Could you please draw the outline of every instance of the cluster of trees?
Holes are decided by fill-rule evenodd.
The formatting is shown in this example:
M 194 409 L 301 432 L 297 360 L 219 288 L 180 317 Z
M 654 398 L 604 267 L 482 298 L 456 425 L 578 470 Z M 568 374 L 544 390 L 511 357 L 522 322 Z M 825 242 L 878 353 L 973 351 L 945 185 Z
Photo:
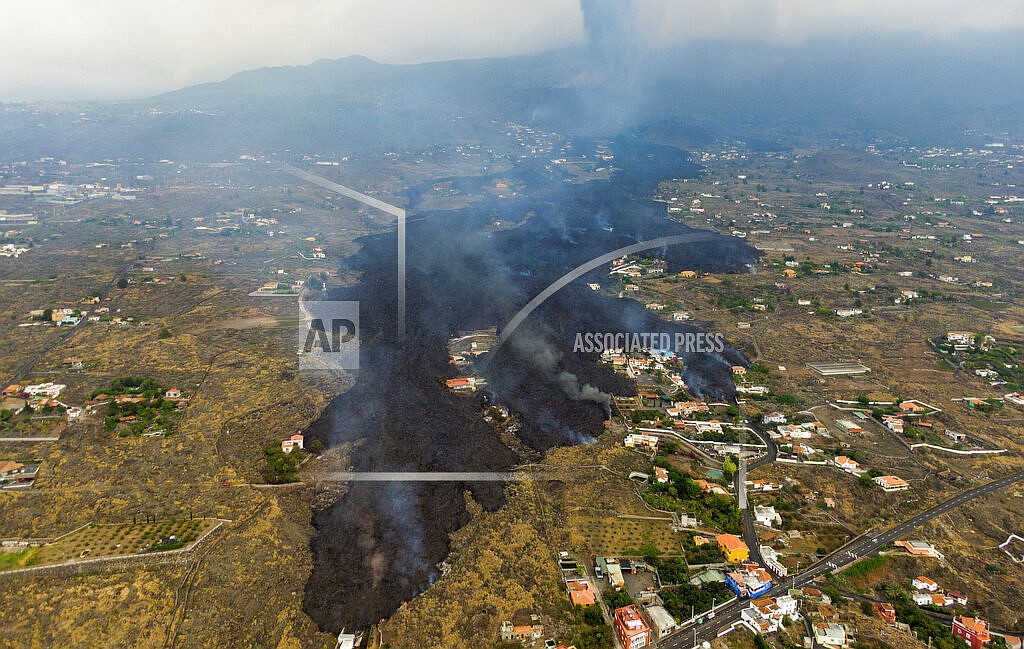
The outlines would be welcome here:
M 585 608 L 578 607 L 577 621 L 573 626 L 570 644 L 578 649 L 611 649 L 615 646 L 613 630 L 605 621 L 600 607 L 596 605 Z
M 664 602 L 666 610 L 677 620 L 689 619 L 692 610 L 694 615 L 699 615 L 710 610 L 714 604 L 719 604 L 733 597 L 733 593 L 723 584 L 717 582 L 713 582 L 699 587 L 686 583 L 674 587 L 662 589 L 659 594 Z
M 167 435 L 172 432 L 178 413 L 176 403 L 164 400 L 165 389 L 154 380 L 147 377 L 129 376 L 115 379 L 107 388 L 93 391 L 91 399 L 103 394 L 112 396 L 121 395 L 129 395 L 144 399 L 136 403 L 132 402 L 117 403 L 114 399 L 108 404 L 104 424 L 105 430 L 110 431 L 120 430 L 121 435 L 138 435 L 150 429 L 163 429 Z
M 113 380 L 107 388 L 96 390 L 91 394 L 90 398 L 94 398 L 101 394 L 113 395 L 128 394 L 135 396 L 143 396 L 152 399 L 162 395 L 166 390 L 154 380 L 148 377 L 128 376 Z
M 707 543 L 700 546 L 696 545 L 693 535 L 689 535 L 684 539 L 683 546 L 687 563 L 691 565 L 703 565 L 724 562 L 724 556 L 719 546 L 715 543 Z
M 653 483 L 644 494 L 644 500 L 654 508 L 671 511 L 682 510 L 694 514 L 699 518 L 727 532 L 739 533 L 741 529 L 741 514 L 732 497 L 703 493 L 699 485 L 688 474 L 677 471 L 663 457 L 655 459 L 655 465 L 667 469 L 669 474 L 669 480 L 666 484 Z
M 284 484 L 298 481 L 298 472 L 304 453 L 301 449 L 293 448 L 291 452 L 285 453 L 279 445 L 269 445 L 264 450 L 265 460 L 264 477 L 270 484 Z

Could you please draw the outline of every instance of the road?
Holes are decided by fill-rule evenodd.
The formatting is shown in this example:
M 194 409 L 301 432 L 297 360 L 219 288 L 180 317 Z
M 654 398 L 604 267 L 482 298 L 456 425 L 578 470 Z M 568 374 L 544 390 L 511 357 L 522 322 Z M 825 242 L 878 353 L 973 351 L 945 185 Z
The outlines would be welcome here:
M 745 485 L 748 471 L 775 462 L 778 455 L 778 446 L 768 434 L 750 425 L 750 429 L 767 448 L 767 452 L 751 461 L 741 455 L 739 470 L 736 475 L 736 490 L 741 511 L 743 525 L 742 536 L 750 551 L 750 558 L 763 566 L 763 559 L 760 553 L 754 514 L 747 500 Z
M 883 532 L 865 534 L 801 573 L 785 580 L 773 587 L 765 596 L 780 596 L 789 589 L 805 585 L 829 571 L 838 569 L 862 558 L 870 556 L 907 534 L 919 526 L 967 502 L 1017 482 L 1024 480 L 1024 470 L 964 492 L 925 511 Z M 684 625 L 680 631 L 665 640 L 659 641 L 658 646 L 664 649 L 688 649 L 704 641 L 713 641 L 722 630 L 739 621 L 742 610 L 748 606 L 748 600 L 738 600 L 719 610 L 714 618 L 693 626 Z

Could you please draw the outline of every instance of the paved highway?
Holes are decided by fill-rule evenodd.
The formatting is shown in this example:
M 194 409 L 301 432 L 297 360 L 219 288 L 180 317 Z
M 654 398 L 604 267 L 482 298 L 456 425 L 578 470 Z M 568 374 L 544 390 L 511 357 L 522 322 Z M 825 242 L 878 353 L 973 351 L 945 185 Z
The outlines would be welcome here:
M 784 594 L 788 589 L 805 585 L 830 570 L 836 570 L 857 560 L 874 554 L 894 541 L 905 536 L 917 527 L 967 502 L 1024 479 L 1024 470 L 964 492 L 917 515 L 883 532 L 875 533 L 868 532 L 800 574 L 779 582 L 765 596 L 778 596 Z M 668 638 L 658 642 L 658 647 L 669 649 L 688 649 L 704 641 L 711 641 L 723 630 L 740 620 L 741 611 L 748 606 L 748 600 L 738 600 L 720 609 L 713 619 L 705 620 L 703 624 L 684 625 L 682 630 Z

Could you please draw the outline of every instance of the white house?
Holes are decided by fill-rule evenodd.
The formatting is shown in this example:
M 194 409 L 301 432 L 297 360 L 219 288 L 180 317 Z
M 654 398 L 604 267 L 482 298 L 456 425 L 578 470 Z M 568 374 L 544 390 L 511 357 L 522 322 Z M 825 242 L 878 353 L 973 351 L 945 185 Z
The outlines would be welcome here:
M 838 468 L 851 473 L 855 473 L 861 469 L 859 463 L 846 456 L 836 456 L 833 461 L 834 465 Z
M 772 527 L 776 525 L 781 525 L 782 521 L 781 516 L 778 514 L 773 506 L 769 505 L 764 506 L 756 505 L 754 508 L 755 519 L 757 523 L 767 527 Z
M 761 421 L 765 424 L 787 424 L 787 419 L 783 414 L 779 412 L 773 412 L 764 415 Z
M 921 591 L 936 592 L 939 588 L 936 582 L 924 576 L 919 576 L 912 579 L 911 584 L 915 589 Z
M 815 640 L 818 644 L 831 647 L 845 647 L 847 640 L 845 626 L 833 622 L 826 623 L 822 622 L 813 624 Z
M 300 434 L 295 434 L 288 439 L 282 441 L 281 448 L 284 453 L 290 453 L 294 448 L 303 449 L 304 447 L 304 436 Z

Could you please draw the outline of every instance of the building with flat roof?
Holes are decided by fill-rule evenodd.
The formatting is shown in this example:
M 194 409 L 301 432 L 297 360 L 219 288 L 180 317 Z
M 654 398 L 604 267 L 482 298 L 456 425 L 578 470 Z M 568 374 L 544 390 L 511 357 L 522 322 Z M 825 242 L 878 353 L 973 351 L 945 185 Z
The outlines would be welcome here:
M 613 616 L 615 632 L 624 649 L 637 649 L 648 646 L 651 639 L 651 632 L 650 628 L 641 615 L 639 610 L 634 604 L 615 609 Z

